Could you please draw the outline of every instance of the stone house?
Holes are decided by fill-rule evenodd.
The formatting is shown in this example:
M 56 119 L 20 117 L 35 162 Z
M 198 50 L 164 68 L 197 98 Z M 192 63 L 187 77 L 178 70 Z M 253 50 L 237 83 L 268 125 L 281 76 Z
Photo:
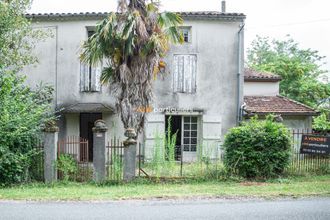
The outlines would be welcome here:
M 255 71 L 250 69 L 244 69 L 244 102 L 245 104 L 243 109 L 245 118 L 248 118 L 254 115 L 260 116 L 261 118 L 268 114 L 272 114 L 280 116 L 286 126 L 291 129 L 312 130 L 312 117 L 318 115 L 318 112 L 311 108 L 303 104 L 288 98 L 281 96 L 279 86 L 281 79 L 281 77 L 272 73 Z
M 178 132 L 176 145 L 183 146 L 183 152 L 185 160 L 194 160 L 201 149 L 215 154 L 214 150 L 219 146 L 224 135 L 228 129 L 238 124 L 241 119 L 241 108 L 243 101 L 244 25 L 245 15 L 238 13 L 212 12 L 181 12 L 184 22 L 182 29 L 185 39 L 185 44 L 172 46 L 165 60 L 170 74 L 156 79 L 154 87 L 155 98 L 146 122 L 144 133 L 139 135 L 139 141 L 143 144 L 146 158 L 151 158 L 153 154 L 153 148 L 157 134 L 164 134 L 170 115 L 172 119 L 170 123 L 173 130 Z M 89 141 L 90 155 L 92 159 L 92 128 L 96 120 L 103 119 L 109 128 L 107 135 L 109 139 L 114 136 L 124 140 L 124 131 L 118 114 L 115 107 L 115 99 L 111 94 L 107 85 L 101 85 L 99 79 L 101 68 L 93 68 L 82 64 L 79 60 L 79 50 L 82 43 L 93 31 L 96 24 L 108 14 L 104 13 L 75 13 L 51 14 L 28 14 L 27 17 L 32 19 L 34 27 L 50 31 L 52 36 L 37 45 L 35 50 L 40 62 L 36 65 L 27 67 L 24 71 L 27 75 L 27 84 L 34 88 L 40 81 L 53 86 L 55 90 L 54 99 L 54 108 L 59 115 L 58 125 L 60 129 L 59 139 L 63 139 L 69 136 L 83 137 Z

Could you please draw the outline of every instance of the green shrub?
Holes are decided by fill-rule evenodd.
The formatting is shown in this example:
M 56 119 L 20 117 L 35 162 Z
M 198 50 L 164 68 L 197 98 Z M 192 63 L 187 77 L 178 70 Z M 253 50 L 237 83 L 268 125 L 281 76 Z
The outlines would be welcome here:
M 70 177 L 75 175 L 76 174 L 78 170 L 78 167 L 77 163 L 73 157 L 69 154 L 61 154 L 56 162 L 56 166 L 58 170 L 59 171 L 60 171 L 63 176 L 63 180 L 66 182 L 69 181 Z
M 40 86 L 37 90 L 32 90 L 24 85 L 24 78 L 19 76 L 12 72 L 6 71 L 0 68 L 0 154 L 0 185 L 6 185 L 14 183 L 19 183 L 26 180 L 29 175 L 26 173 L 31 163 L 32 157 L 35 153 L 34 148 L 41 129 L 42 125 L 53 118 L 51 115 L 50 101 L 52 97 L 52 89 L 49 87 Z
M 268 116 L 265 121 L 254 118 L 238 127 L 232 128 L 226 136 L 224 144 L 225 155 L 224 162 L 227 169 L 231 172 L 245 178 L 264 178 L 275 177 L 283 173 L 284 169 L 289 165 L 291 140 L 289 131 L 284 125 L 274 122 L 274 116 Z
M 21 157 L 23 157 L 21 155 L 12 153 L 13 152 L 6 152 L 2 149 L 0 149 L 0 181 L 1 179 L 0 184 L 2 185 L 6 185 L 8 184 L 22 182 L 24 171 L 24 163 Z

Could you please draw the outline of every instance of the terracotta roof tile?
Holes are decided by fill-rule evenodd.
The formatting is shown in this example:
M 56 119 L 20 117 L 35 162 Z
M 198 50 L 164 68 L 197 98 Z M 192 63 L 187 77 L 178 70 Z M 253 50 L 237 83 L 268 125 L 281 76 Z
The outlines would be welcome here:
M 245 111 L 249 114 L 259 114 L 263 115 L 265 114 L 276 113 L 284 115 L 316 115 L 319 113 L 318 112 L 311 108 L 303 104 L 282 96 L 246 96 L 244 97 L 244 101 L 246 104 Z
M 67 19 L 77 17 L 103 18 L 109 14 L 108 12 L 82 12 L 78 13 L 28 13 L 25 15 L 27 18 L 38 19 L 61 19 L 65 18 Z M 184 18 L 191 18 L 218 19 L 233 20 L 240 19 L 244 19 L 247 17 L 242 13 L 224 13 L 216 11 L 198 11 L 194 12 L 175 12 L 179 14 Z
M 244 80 L 247 81 L 281 81 L 282 77 L 275 74 L 268 72 L 257 71 L 249 68 L 246 68 L 244 71 Z

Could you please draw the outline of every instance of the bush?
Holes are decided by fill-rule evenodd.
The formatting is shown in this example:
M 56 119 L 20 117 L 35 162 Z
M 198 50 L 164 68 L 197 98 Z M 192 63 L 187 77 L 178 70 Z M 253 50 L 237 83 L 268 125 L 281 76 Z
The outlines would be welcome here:
M 56 162 L 56 166 L 63 176 L 63 180 L 66 182 L 69 181 L 69 178 L 77 173 L 78 169 L 78 167 L 77 163 L 73 157 L 69 154 L 61 154 Z
M 274 116 L 268 116 L 265 121 L 254 118 L 238 127 L 232 128 L 226 136 L 224 144 L 225 155 L 224 162 L 227 169 L 231 172 L 245 178 L 264 178 L 275 177 L 283 173 L 284 169 L 289 165 L 291 140 L 289 131 L 284 125 L 274 122 Z
M 24 78 L 19 76 L 12 72 L 6 71 L 0 68 L 0 154 L 0 185 L 6 185 L 14 183 L 19 183 L 28 179 L 27 171 L 31 163 L 32 158 L 35 153 L 35 143 L 40 133 L 41 127 L 42 125 L 53 118 L 51 115 L 50 101 L 52 96 L 52 88 L 42 86 L 34 91 L 24 85 Z

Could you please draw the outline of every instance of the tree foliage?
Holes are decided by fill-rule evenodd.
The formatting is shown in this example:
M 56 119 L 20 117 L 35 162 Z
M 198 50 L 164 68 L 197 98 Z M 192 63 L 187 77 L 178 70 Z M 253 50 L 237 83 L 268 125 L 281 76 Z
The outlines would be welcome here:
M 53 119 L 51 112 L 51 104 L 53 89 L 48 86 L 41 85 L 34 90 L 32 90 L 24 84 L 25 78 L 17 73 L 26 65 L 31 64 L 37 60 L 31 52 L 34 47 L 34 42 L 44 36 L 41 31 L 33 30 L 30 23 L 24 16 L 25 11 L 29 8 L 31 1 L 27 0 L 8 0 L 6 1 L 0 1 L 0 185 L 22 182 L 27 179 L 27 171 L 32 162 L 33 158 L 36 154 L 34 147 L 42 126 L 47 121 Z
M 255 118 L 243 123 L 243 125 L 231 129 L 226 136 L 224 144 L 225 156 L 224 160 L 226 168 L 230 171 L 232 171 L 238 175 L 247 178 L 264 178 L 275 177 L 282 174 L 289 163 L 291 148 L 290 134 L 287 128 L 281 123 L 274 122 L 274 117 L 270 115 L 264 120 L 259 120 Z
M 271 72 L 279 75 L 283 78 L 280 84 L 280 94 L 287 97 L 313 107 L 317 107 L 320 101 L 330 96 L 330 85 L 321 83 L 317 80 L 320 75 L 325 73 L 326 71 L 322 70 L 321 65 L 324 57 L 319 55 L 318 51 L 307 49 L 301 49 L 296 41 L 290 38 L 283 40 L 271 40 L 268 38 L 258 36 L 252 43 L 251 46 L 248 50 L 247 61 L 247 65 L 252 68 L 258 70 Z
M 16 71 L 20 70 L 24 66 L 36 62 L 36 58 L 32 55 L 31 51 L 33 50 L 35 42 L 36 42 L 43 38 L 46 34 L 46 32 L 42 32 L 41 30 L 33 29 L 29 20 L 25 16 L 25 12 L 30 8 L 32 0 L 4 0 L 0 2 L 0 68 L 8 68 L 15 69 Z
M 24 85 L 24 78 L 12 72 L 4 72 L 4 70 L 0 70 L 0 156 L 0 184 L 17 183 L 26 179 L 26 171 L 31 163 L 31 159 L 34 154 L 34 147 L 39 136 L 42 125 L 53 117 L 51 115 L 50 101 L 52 97 L 52 88 L 42 86 L 38 89 L 34 91 Z
M 313 124 L 313 128 L 314 130 L 323 134 L 328 134 L 326 133 L 330 132 L 330 125 L 329 114 L 328 114 L 325 112 L 323 113 L 317 117 L 314 118 Z
M 121 118 L 125 128 L 133 128 L 138 131 L 143 127 L 146 112 L 137 111 L 136 109 L 145 108 L 150 105 L 152 97 L 152 81 L 155 75 L 163 69 L 164 64 L 161 59 L 169 48 L 169 42 L 182 42 L 183 38 L 177 26 L 183 22 L 180 16 L 174 13 L 166 12 L 159 12 L 159 2 L 140 0 L 119 0 L 118 13 L 110 13 L 107 18 L 100 22 L 96 27 L 96 32 L 84 44 L 82 48 L 81 60 L 88 64 L 99 65 L 105 60 L 106 66 L 103 70 L 101 79 L 103 83 L 109 82 L 114 93 L 117 97 L 117 108 L 121 114 Z

